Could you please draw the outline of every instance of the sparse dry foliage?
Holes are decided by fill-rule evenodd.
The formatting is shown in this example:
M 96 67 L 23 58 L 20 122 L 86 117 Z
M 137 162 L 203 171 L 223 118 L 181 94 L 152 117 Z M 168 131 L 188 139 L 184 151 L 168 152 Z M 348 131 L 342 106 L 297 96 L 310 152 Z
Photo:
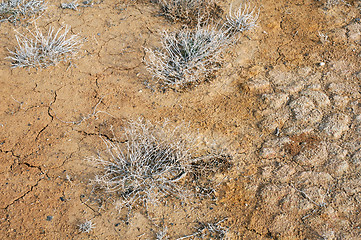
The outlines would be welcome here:
M 253 7 L 248 3 L 245 4 L 241 4 L 236 10 L 233 10 L 231 5 L 228 15 L 226 19 L 225 26 L 226 31 L 230 34 L 234 34 L 236 33 L 245 31 L 250 30 L 255 27 L 259 16 L 259 10 L 255 7 Z
M 163 32 L 160 48 L 154 50 L 146 49 L 148 57 L 145 61 L 148 70 L 157 84 L 161 85 L 162 88 L 172 88 L 176 90 L 182 89 L 188 86 L 196 84 L 212 78 L 222 65 L 222 54 L 226 48 L 236 42 L 238 33 L 254 28 L 258 19 L 259 11 L 254 7 L 249 4 L 241 4 L 238 9 L 234 12 L 231 7 L 229 14 L 221 27 L 208 25 L 208 22 L 199 23 L 195 29 L 183 28 L 175 32 Z M 191 9 L 191 4 L 200 4 L 208 1 L 185 1 L 187 6 Z M 183 1 L 165 1 L 179 4 Z
M 179 238 L 176 240 L 191 239 L 206 239 L 223 240 L 227 239 L 226 235 L 227 235 L 228 230 L 227 228 L 222 226 L 221 223 L 228 219 L 224 219 L 215 223 L 210 222 L 206 223 L 198 222 L 199 226 L 197 229 L 197 231 L 192 234 Z
M 186 198 L 190 196 L 191 192 L 189 187 L 185 186 L 186 179 L 193 169 L 192 163 L 213 158 L 215 154 L 203 154 L 199 156 L 195 155 L 196 150 L 197 138 L 185 133 L 188 131 L 181 126 L 173 127 L 166 123 L 153 125 L 150 121 L 139 120 L 129 122 L 128 126 L 123 129 L 122 142 L 109 141 L 104 139 L 106 146 L 106 152 L 94 157 L 88 159 L 101 169 L 101 171 L 94 181 L 96 185 L 110 192 L 117 192 L 121 200 L 120 207 L 127 207 L 131 208 L 135 205 L 140 204 L 155 204 L 168 196 L 173 196 L 186 201 Z
M 74 0 L 74 1 L 66 3 L 61 3 L 60 7 L 63 9 L 69 9 L 77 11 L 77 7 L 79 7 L 79 5 L 77 1 L 78 0 Z
M 215 19 L 219 18 L 223 10 L 217 5 L 218 1 L 216 0 L 158 0 L 158 2 L 161 7 L 162 14 L 170 20 L 174 22 L 178 21 L 194 26 L 204 21 L 210 21 L 211 19 Z
M 42 0 L 8 0 L 6 1 L 2 0 L 0 4 L 0 22 L 7 21 L 15 23 L 23 18 L 27 18 L 32 17 L 38 15 L 44 11 L 47 7 L 46 1 Z
M 10 54 L 8 58 L 12 60 L 12 67 L 26 67 L 45 68 L 49 66 L 54 65 L 62 61 L 68 61 L 77 53 L 80 48 L 82 41 L 78 35 L 73 35 L 67 36 L 69 32 L 69 28 L 55 30 L 51 26 L 45 36 L 37 27 L 33 32 L 30 30 L 28 36 L 18 33 L 16 37 L 18 45 L 13 52 L 9 50 Z
M 79 231 L 83 232 L 88 233 L 93 229 L 95 228 L 95 224 L 90 220 L 86 220 L 86 221 L 78 225 Z
M 221 52 L 229 45 L 229 39 L 224 32 L 213 28 L 199 28 L 193 30 L 189 29 L 182 29 L 176 32 L 171 33 L 165 32 L 163 34 L 161 49 L 152 50 L 146 49 L 149 57 L 146 62 L 147 68 L 152 75 L 156 82 L 165 87 L 177 88 L 201 82 L 208 79 L 221 67 L 222 59 Z
M 167 235 L 167 231 L 168 231 L 167 227 L 164 227 L 163 230 L 160 231 L 156 233 L 156 240 L 167 240 L 169 239 Z

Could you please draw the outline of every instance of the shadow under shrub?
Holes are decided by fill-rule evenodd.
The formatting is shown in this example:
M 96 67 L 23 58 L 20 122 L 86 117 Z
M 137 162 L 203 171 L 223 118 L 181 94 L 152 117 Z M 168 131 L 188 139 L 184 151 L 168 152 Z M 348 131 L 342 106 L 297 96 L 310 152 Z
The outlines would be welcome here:
M 165 16 L 168 19 L 173 22 L 181 22 L 191 26 L 195 26 L 201 22 L 207 22 L 213 19 L 217 19 L 221 17 L 223 11 L 218 5 L 219 0 L 157 0 L 157 2 L 161 8 L 161 14 Z

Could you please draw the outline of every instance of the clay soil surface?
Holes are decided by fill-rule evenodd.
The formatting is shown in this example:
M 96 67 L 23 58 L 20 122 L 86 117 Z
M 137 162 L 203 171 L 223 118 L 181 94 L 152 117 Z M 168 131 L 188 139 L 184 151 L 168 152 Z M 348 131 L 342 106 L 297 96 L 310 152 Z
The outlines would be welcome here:
M 88 7 L 78 7 L 77 11 L 59 8 L 61 1 L 50 1 L 47 11 L 35 22 L 44 31 L 50 27 L 71 26 L 71 31 L 85 39 L 80 52 L 70 65 L 61 63 L 44 69 L 11 68 L 7 49 L 14 50 L 16 46 L 15 29 L 25 33 L 24 24 L 0 23 L 0 239 L 156 239 L 157 233 L 166 229 L 168 239 L 175 239 L 195 233 L 205 224 L 224 220 L 220 225 L 228 230 L 227 239 L 361 239 L 361 38 L 361 1 L 271 0 L 259 1 L 260 11 L 258 25 L 254 30 L 242 33 L 238 42 L 224 52 L 225 63 L 214 79 L 184 91 L 160 91 L 149 88 L 145 83 L 151 79 L 143 61 L 146 56 L 145 48 L 158 47 L 162 31 L 179 29 L 182 24 L 170 22 L 159 14 L 159 6 L 151 1 L 117 1 L 105 0 Z M 95 155 L 106 148 L 100 136 L 112 138 L 111 128 L 120 129 L 128 120 L 140 117 L 152 121 L 188 122 L 190 131 L 199 132 L 204 143 L 226 150 L 232 156 L 230 169 L 214 176 L 219 182 L 214 198 L 196 198 L 185 204 L 172 197 L 157 206 L 146 208 L 140 206 L 130 211 L 116 209 L 117 198 L 101 192 L 94 193 L 90 182 L 99 170 L 83 159 Z M 78 225 L 90 219 L 96 226 L 88 233 L 79 231 Z M 223 1 L 220 6 L 226 13 L 229 8 L 230 1 Z

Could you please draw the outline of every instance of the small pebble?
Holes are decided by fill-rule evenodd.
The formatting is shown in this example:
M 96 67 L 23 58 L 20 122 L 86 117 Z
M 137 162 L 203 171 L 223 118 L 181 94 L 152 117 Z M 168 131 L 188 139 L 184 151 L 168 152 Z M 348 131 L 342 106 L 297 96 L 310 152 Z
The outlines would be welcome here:
M 47 216 L 46 220 L 49 221 L 51 221 L 53 218 L 53 216 Z

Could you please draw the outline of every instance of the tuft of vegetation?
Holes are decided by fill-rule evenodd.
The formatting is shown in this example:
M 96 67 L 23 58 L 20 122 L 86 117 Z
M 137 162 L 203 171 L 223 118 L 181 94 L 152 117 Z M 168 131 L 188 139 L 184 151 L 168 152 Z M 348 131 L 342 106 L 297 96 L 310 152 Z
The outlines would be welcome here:
M 79 3 L 78 5 L 77 0 L 74 0 L 74 1 L 66 3 L 61 3 L 60 7 L 63 9 L 69 9 L 77 11 L 77 7 L 79 7 Z
M 250 4 L 246 4 L 242 5 L 242 3 L 238 8 L 237 10 L 233 10 L 231 5 L 229 12 L 229 14 L 227 15 L 224 27 L 229 34 L 234 34 L 236 33 L 245 31 L 250 30 L 255 27 L 259 16 L 259 10 L 256 9 L 256 7 L 252 7 Z
M 196 29 L 191 29 L 185 28 L 173 33 L 163 32 L 163 37 L 161 43 L 161 48 L 154 50 L 146 49 L 149 57 L 146 61 L 147 68 L 157 82 L 164 87 L 181 88 L 193 84 L 199 83 L 212 77 L 215 72 L 222 66 L 222 58 L 221 54 L 224 48 L 228 46 L 230 42 L 226 33 L 215 28 L 203 28 L 199 27 Z
M 167 227 L 164 227 L 163 230 L 162 230 L 157 233 L 156 234 L 156 240 L 167 240 L 169 239 L 167 235 L 167 231 L 168 231 Z
M 47 7 L 47 3 L 43 0 L 8 0 L 6 1 L 2 0 L 0 4 L 0 22 L 8 21 L 14 23 L 18 22 L 22 19 L 33 17 L 38 15 L 42 13 Z
M 12 60 L 12 67 L 26 67 L 45 68 L 63 61 L 68 61 L 77 53 L 80 48 L 82 41 L 78 35 L 70 35 L 68 38 L 69 28 L 61 28 L 56 31 L 51 26 L 45 36 L 37 27 L 34 32 L 29 31 L 29 37 L 19 33 L 16 37 L 18 45 L 13 52 L 9 50 L 10 54 L 8 58 Z
M 88 233 L 93 229 L 95 228 L 95 224 L 90 220 L 89 220 L 85 221 L 85 222 L 78 225 L 79 231 L 83 232 Z
M 162 14 L 167 18 L 173 22 L 179 21 L 186 24 L 194 26 L 201 22 L 219 18 L 222 13 L 222 9 L 217 5 L 218 1 L 216 0 L 159 0 L 157 1 L 161 8 Z
M 198 222 L 199 226 L 197 229 L 197 231 L 192 234 L 179 238 L 176 240 L 187 239 L 213 239 L 222 240 L 227 239 L 226 234 L 227 236 L 228 230 L 227 228 L 220 225 L 223 222 L 228 219 L 224 219 L 215 223 L 210 222 L 206 223 Z
M 150 122 L 139 119 L 136 121 L 130 121 L 127 126 L 123 129 L 122 141 L 111 141 L 104 139 L 106 146 L 106 152 L 95 157 L 87 158 L 101 170 L 94 180 L 95 184 L 109 192 L 116 192 L 120 199 L 120 208 L 125 207 L 131 208 L 135 205 L 139 205 L 156 204 L 166 197 L 171 196 L 182 199 L 185 202 L 192 192 L 185 185 L 186 177 L 192 174 L 193 167 L 192 163 L 213 158 L 215 154 L 200 154 L 196 156 L 196 138 L 186 134 L 188 131 L 181 126 L 172 128 L 167 122 L 160 124 L 153 124 Z

